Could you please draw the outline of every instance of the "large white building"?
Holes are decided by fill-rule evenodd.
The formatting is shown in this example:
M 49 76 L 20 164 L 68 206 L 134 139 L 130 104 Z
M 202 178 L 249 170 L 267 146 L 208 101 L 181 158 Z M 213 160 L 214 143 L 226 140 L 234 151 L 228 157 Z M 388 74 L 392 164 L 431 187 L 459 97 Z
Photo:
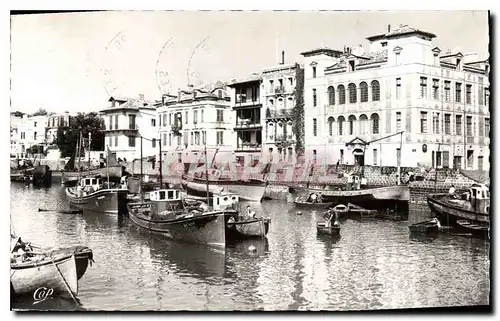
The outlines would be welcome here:
M 334 164 L 338 162 L 348 164 L 360 163 L 379 166 L 396 166 L 400 158 L 402 166 L 418 166 L 453 167 L 467 169 L 489 170 L 490 119 L 489 106 L 489 69 L 488 60 L 479 60 L 476 54 L 445 52 L 432 44 L 434 34 L 415 29 L 403 24 L 393 29 L 389 26 L 387 32 L 368 37 L 369 47 L 348 48 L 341 50 L 321 48 L 303 53 L 305 73 L 304 95 L 305 99 L 305 134 L 306 156 L 320 163 Z M 404 134 L 385 138 L 402 130 Z
M 207 159 L 210 163 L 215 154 L 214 162 L 229 162 L 234 159 L 233 146 L 231 137 L 233 133 L 233 120 L 226 85 L 218 81 L 217 83 L 178 91 L 178 95 L 164 95 L 162 104 L 158 109 L 158 126 L 162 140 L 162 157 L 165 162 L 192 163 L 204 160 L 205 143 L 207 147 Z
M 117 158 L 130 162 L 136 159 L 140 159 L 141 151 L 141 140 L 142 142 L 142 153 L 143 157 L 156 156 L 159 150 L 159 136 L 157 126 L 157 117 L 156 105 L 145 100 L 142 94 L 137 98 L 110 97 L 108 106 L 99 112 L 105 123 L 105 146 L 109 147 L 110 151 L 115 152 Z
M 56 140 L 57 136 L 57 132 L 60 127 L 64 127 L 69 126 L 70 122 L 71 114 L 70 116 L 69 112 L 66 112 L 62 114 L 54 114 L 47 116 L 46 138 L 48 143 L 52 143 Z
M 11 115 L 11 154 L 17 157 L 27 157 L 27 150 L 34 145 L 46 145 L 47 141 L 46 138 L 47 116 L 31 116 L 25 113 L 21 118 Z

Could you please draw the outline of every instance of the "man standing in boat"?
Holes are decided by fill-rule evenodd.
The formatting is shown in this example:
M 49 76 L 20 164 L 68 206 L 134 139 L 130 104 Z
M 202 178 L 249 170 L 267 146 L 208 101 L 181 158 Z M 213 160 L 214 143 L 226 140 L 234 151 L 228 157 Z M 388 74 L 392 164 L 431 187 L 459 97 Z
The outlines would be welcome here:
M 450 196 L 454 198 L 456 198 L 456 190 L 454 185 L 452 184 L 448 192 L 449 196 Z

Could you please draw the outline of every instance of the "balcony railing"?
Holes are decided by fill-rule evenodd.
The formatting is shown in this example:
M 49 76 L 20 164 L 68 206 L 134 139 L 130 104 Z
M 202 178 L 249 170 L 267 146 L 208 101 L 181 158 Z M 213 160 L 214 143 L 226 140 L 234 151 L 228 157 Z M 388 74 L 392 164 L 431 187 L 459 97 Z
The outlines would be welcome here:
M 293 116 L 293 110 L 291 109 L 285 109 L 273 110 L 267 109 L 266 112 L 266 118 L 270 119 L 271 118 L 292 118 Z
M 274 91 L 275 91 L 275 94 L 283 94 L 285 91 L 285 87 L 283 86 L 277 86 Z
M 115 124 L 111 125 L 113 126 L 107 127 L 104 129 L 107 131 L 135 131 L 139 130 L 139 126 L 136 124 L 130 125 L 130 124 L 126 127 L 121 127 Z
M 240 119 L 236 121 L 236 125 L 235 128 L 251 128 L 259 127 L 263 126 L 261 125 L 259 120 L 251 119 Z
M 243 151 L 260 151 L 262 147 L 262 144 L 255 142 L 254 143 L 250 142 L 245 142 L 241 143 L 238 143 L 236 150 Z

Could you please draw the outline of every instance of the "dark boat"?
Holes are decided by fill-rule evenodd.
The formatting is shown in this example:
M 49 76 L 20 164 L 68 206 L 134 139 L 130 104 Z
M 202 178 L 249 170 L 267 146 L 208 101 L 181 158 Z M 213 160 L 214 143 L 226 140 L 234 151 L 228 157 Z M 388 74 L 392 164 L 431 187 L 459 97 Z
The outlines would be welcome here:
M 455 226 L 459 227 L 458 220 L 466 220 L 473 224 L 481 226 L 490 226 L 490 193 L 488 187 L 483 184 L 474 184 L 469 188 L 469 192 L 462 194 L 460 198 L 455 197 L 447 194 L 432 194 L 427 197 L 427 202 L 432 212 L 434 212 L 439 220 L 446 225 Z
M 93 259 L 93 252 L 90 248 L 83 246 L 74 246 L 70 247 L 57 248 L 49 252 L 52 255 L 56 255 L 60 253 L 74 253 L 76 261 L 76 265 L 77 279 L 81 279 L 85 273 L 89 265 L 92 266 L 92 263 L 96 263 Z
M 81 179 L 80 183 L 75 187 L 68 187 L 65 189 L 67 197 L 70 203 L 80 209 L 106 213 L 119 213 L 124 212 L 125 208 L 124 206 L 127 200 L 128 189 L 121 186 L 115 188 L 111 188 L 102 182 L 100 178 L 87 177 Z
M 431 234 L 435 234 L 439 232 L 439 224 L 437 220 L 434 219 L 421 222 L 416 223 L 408 226 L 410 231 L 410 233 L 416 233 L 427 234 L 425 233 Z
M 300 199 L 295 199 L 297 200 L 294 200 L 295 207 L 300 208 L 319 209 L 324 209 L 330 205 L 330 203 L 318 202 L 312 202 L 304 201 Z
M 480 224 L 474 224 L 470 222 L 467 220 L 457 220 L 456 223 L 459 228 L 461 231 L 469 233 L 475 236 L 480 238 L 489 239 L 489 227 L 488 225 Z
M 229 239 L 236 239 L 259 238 L 265 238 L 269 230 L 269 227 L 271 220 L 270 218 L 253 218 L 241 219 L 237 221 L 231 221 L 231 220 L 226 223 L 226 237 Z
M 317 225 L 317 230 L 318 234 L 322 234 L 334 236 L 340 234 L 340 226 L 332 226 L 334 225 L 328 226 L 327 227 L 326 222 L 318 222 Z
M 220 247 L 225 247 L 225 229 L 226 211 L 224 210 L 209 208 L 208 205 L 186 208 L 184 205 L 178 189 L 167 189 L 154 192 L 160 197 L 165 197 L 165 199 L 160 199 L 147 202 L 135 203 L 127 203 L 130 218 L 133 223 L 140 228 L 153 233 L 161 234 L 170 239 L 192 243 L 197 243 L 210 245 Z M 218 199 L 215 203 L 221 204 L 222 200 Z M 158 205 L 161 209 L 166 208 L 166 210 L 158 211 Z
M 343 190 L 338 187 L 332 187 L 328 185 L 321 185 L 314 187 L 290 187 L 289 192 L 295 200 L 298 197 L 308 200 L 312 194 L 322 194 L 323 202 L 327 203 L 342 204 L 350 203 L 370 209 L 384 209 L 408 202 L 410 197 L 409 186 L 397 185 L 384 187 L 362 188 L 359 177 L 354 175 L 349 179 L 353 181 L 347 184 L 346 189 Z

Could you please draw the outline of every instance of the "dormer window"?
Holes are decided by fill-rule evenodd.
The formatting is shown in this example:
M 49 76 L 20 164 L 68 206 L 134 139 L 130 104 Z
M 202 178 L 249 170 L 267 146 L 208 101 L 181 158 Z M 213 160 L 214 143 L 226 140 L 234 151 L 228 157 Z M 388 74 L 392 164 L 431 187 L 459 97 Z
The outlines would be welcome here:
M 402 48 L 398 46 L 396 46 L 393 51 L 394 53 L 395 61 L 395 65 L 399 65 L 401 61 L 400 60 L 401 55 L 400 54 L 402 50 Z
M 313 78 L 316 78 L 316 66 L 313 66 L 312 68 Z

